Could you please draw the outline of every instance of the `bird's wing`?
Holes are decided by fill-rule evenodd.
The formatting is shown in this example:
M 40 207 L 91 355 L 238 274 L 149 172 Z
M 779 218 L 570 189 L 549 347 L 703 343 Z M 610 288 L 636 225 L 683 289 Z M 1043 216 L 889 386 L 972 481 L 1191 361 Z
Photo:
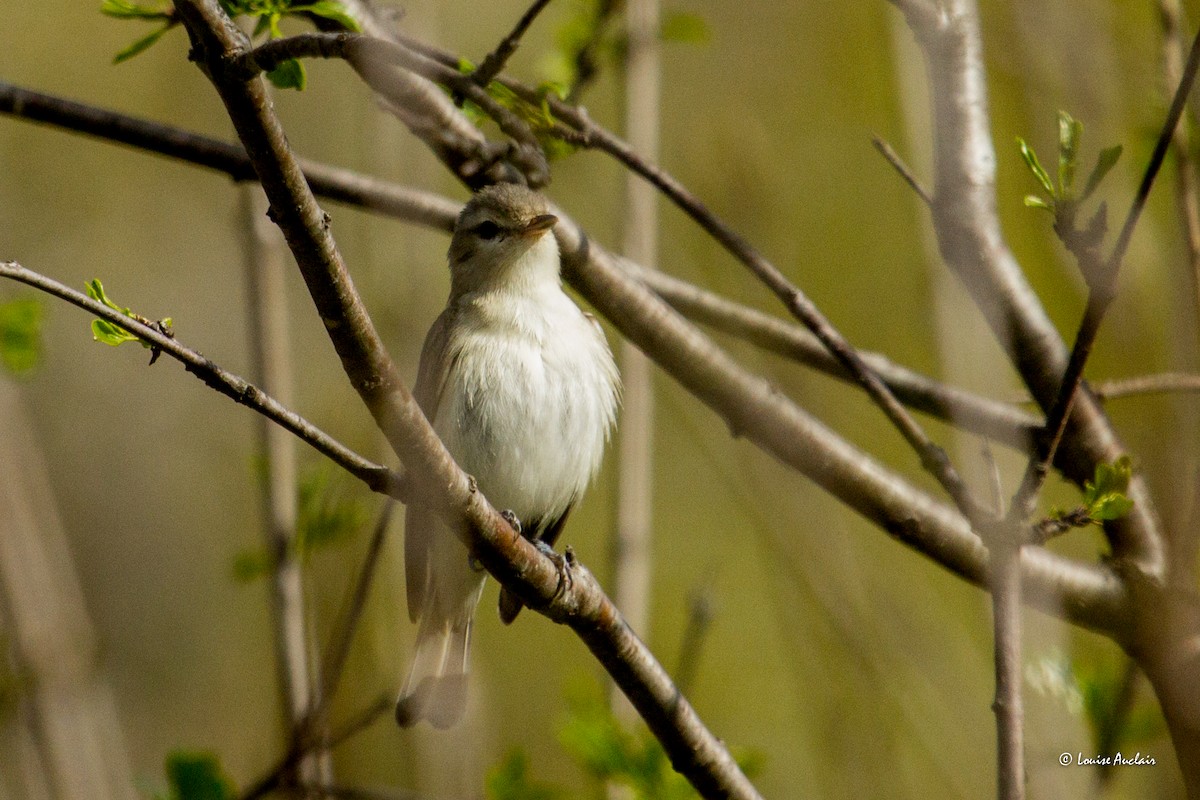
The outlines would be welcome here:
M 436 524 L 435 514 L 416 498 L 416 502 L 410 502 L 406 507 L 405 542 L 405 566 L 408 608 L 410 619 L 417 622 L 429 594 L 431 551 Z M 435 321 L 426 338 L 420 358 L 414 397 L 430 423 L 436 426 L 436 416 L 451 365 L 451 359 L 448 355 L 449 333 L 453 319 L 453 309 L 447 308 Z

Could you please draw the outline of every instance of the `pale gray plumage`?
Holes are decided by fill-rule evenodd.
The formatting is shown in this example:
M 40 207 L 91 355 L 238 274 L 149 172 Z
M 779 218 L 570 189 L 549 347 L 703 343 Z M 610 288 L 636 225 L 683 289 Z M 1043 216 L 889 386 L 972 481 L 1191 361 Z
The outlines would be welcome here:
M 543 197 L 524 187 L 504 183 L 479 191 L 460 213 L 449 251 L 452 285 L 447 306 L 429 331 L 422 353 L 414 395 L 452 455 L 496 508 L 512 511 L 523 524 L 526 536 L 556 536 L 569 509 L 578 500 L 597 469 L 617 412 L 619 386 L 617 371 L 601 328 L 569 299 L 560 285 L 558 244 L 550 230 L 556 221 Z M 396 717 L 406 727 L 425 717 L 436 727 L 448 727 L 460 718 L 466 705 L 466 678 L 472 620 L 484 583 L 484 572 L 470 561 L 467 550 L 431 512 L 412 502 L 406 512 L 405 553 L 409 615 L 419 625 L 416 655 L 397 704 Z M 501 615 L 507 623 L 520 611 L 520 601 L 502 592 Z

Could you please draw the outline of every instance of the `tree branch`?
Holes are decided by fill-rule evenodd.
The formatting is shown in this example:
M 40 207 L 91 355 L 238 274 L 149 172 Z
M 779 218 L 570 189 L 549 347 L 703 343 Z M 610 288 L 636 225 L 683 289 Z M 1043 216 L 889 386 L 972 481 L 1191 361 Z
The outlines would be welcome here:
M 154 328 L 129 317 L 62 284 L 28 269 L 15 262 L 0 262 L 0 277 L 12 279 L 52 295 L 121 327 L 184 365 L 185 369 L 199 378 L 208 386 L 269 419 L 293 434 L 365 484 L 373 491 L 402 500 L 407 499 L 411 491 L 406 477 L 360 456 L 249 382 L 222 368 L 201 354 Z
M 932 105 L 935 164 L 932 216 L 940 250 L 948 266 L 959 276 L 1031 392 L 1044 409 L 1051 408 L 1059 394 L 1068 358 L 1066 348 L 1005 242 L 995 205 L 995 152 L 992 144 L 978 15 L 975 0 L 946 0 L 938 14 L 906 16 L 927 57 Z M 1091 478 L 1097 463 L 1113 461 L 1124 451 L 1100 405 L 1085 395 L 1074 404 L 1063 444 L 1063 459 L 1056 460 L 1069 478 L 1079 484 Z M 1135 476 L 1127 493 L 1136 504 L 1128 517 L 1105 526 L 1115 555 L 1134 563 L 1148 574 L 1163 574 L 1163 539 L 1154 504 L 1141 478 Z
M 480 64 L 470 75 L 471 79 L 484 89 L 503 70 L 508 60 L 519 46 L 521 38 L 537 16 L 548 4 L 550 0 L 534 0 L 533 4 L 527 9 L 511 32 L 505 36 L 494 50 L 488 54 Z

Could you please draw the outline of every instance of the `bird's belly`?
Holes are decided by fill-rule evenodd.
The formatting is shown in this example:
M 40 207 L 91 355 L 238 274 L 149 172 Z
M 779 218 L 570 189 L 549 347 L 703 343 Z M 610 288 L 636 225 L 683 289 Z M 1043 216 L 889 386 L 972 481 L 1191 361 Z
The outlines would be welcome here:
M 580 495 L 598 466 L 612 412 L 603 405 L 612 389 L 600 384 L 602 375 L 581 360 L 584 354 L 553 346 L 547 347 L 529 337 L 489 335 L 466 339 L 454 361 L 438 414 L 438 432 L 455 458 L 496 508 L 511 510 L 525 522 L 555 519 Z

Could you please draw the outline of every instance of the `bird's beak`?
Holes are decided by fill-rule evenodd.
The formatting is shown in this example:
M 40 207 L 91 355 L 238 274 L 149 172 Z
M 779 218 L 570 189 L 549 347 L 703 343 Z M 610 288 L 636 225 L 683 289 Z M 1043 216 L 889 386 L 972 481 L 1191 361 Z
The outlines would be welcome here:
M 542 233 L 550 229 L 557 223 L 558 219 L 554 214 L 543 214 L 535 217 L 519 230 L 518 235 L 522 237 L 532 237 Z

